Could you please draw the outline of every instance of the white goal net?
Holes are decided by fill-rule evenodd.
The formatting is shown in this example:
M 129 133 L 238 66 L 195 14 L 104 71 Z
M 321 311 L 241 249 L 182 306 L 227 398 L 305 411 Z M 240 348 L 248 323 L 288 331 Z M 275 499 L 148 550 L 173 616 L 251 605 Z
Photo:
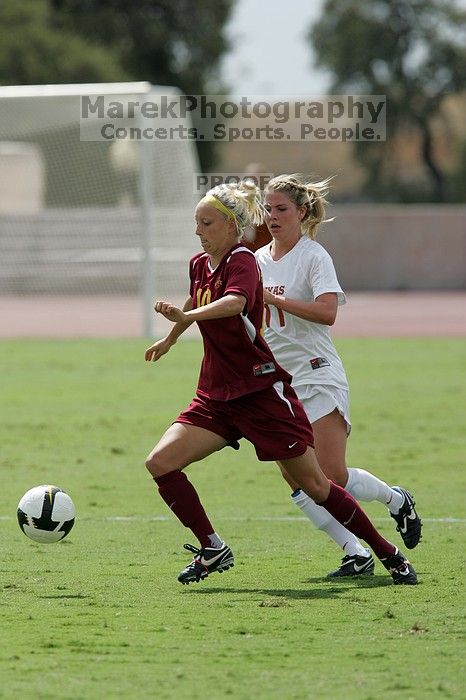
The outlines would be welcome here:
M 158 88 L 146 83 L 9 87 L 0 88 L 0 295 L 139 295 L 144 308 L 142 334 L 152 335 L 153 297 L 172 299 L 174 295 L 186 295 L 187 260 L 197 249 L 193 220 L 193 209 L 198 199 L 193 191 L 193 174 L 199 170 L 194 142 L 188 140 L 166 141 L 134 141 L 130 140 L 86 141 L 80 138 L 81 95 L 102 95 L 122 102 L 130 100 L 150 100 L 153 95 L 179 92 L 174 88 Z

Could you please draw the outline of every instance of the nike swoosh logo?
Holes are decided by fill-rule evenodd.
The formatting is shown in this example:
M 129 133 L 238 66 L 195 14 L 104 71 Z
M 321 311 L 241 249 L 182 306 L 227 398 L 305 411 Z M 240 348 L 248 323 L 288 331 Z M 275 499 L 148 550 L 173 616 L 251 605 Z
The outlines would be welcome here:
M 390 568 L 390 573 L 392 574 L 395 572 L 403 576 L 407 576 L 410 574 L 408 566 L 406 565 L 403 569 L 399 568 Z M 407 565 L 410 562 L 406 562 Z
M 356 507 L 349 519 L 345 522 L 343 522 L 343 526 L 344 524 L 345 526 L 349 524 L 353 518 L 357 511 Z
M 296 441 L 287 447 L 290 449 L 293 447 L 297 444 L 298 444 L 298 441 Z
M 207 566 L 211 565 L 221 558 L 225 552 L 222 550 L 220 550 L 219 554 L 208 559 L 203 558 L 202 556 L 199 561 L 202 565 Z
M 355 572 L 359 572 L 365 568 L 366 568 L 367 565 L 370 564 L 370 560 L 369 559 L 366 563 L 360 566 L 358 565 L 354 562 L 354 568 Z
M 400 526 L 400 532 L 405 533 L 407 532 L 408 526 L 408 520 L 415 520 L 416 518 L 416 514 L 412 511 L 409 515 L 405 516 L 404 517 L 404 522 L 402 526 Z

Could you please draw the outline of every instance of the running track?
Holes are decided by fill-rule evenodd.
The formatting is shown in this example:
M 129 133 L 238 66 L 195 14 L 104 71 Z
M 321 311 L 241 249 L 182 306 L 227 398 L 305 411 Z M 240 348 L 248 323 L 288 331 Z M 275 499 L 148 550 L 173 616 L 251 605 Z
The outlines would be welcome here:
M 0 296 L 0 338 L 17 338 L 142 337 L 143 317 L 140 299 L 136 297 L 108 296 L 38 296 L 34 297 L 18 296 Z M 409 337 L 417 336 L 440 337 L 466 337 L 466 291 L 451 292 L 403 292 L 389 293 L 373 292 L 367 293 L 355 292 L 347 294 L 348 303 L 340 308 L 337 321 L 333 329 L 333 337 Z M 156 322 L 156 336 L 163 336 L 171 324 L 157 315 Z M 198 334 L 194 326 L 188 333 Z M 174 303 L 180 304 L 183 300 L 172 299 Z

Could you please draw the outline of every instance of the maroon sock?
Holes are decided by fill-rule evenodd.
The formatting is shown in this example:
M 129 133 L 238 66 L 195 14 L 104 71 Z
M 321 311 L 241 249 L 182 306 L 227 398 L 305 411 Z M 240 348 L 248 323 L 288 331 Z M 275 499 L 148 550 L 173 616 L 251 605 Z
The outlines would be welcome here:
M 154 480 L 157 484 L 159 492 L 162 498 L 184 526 L 190 529 L 199 541 L 202 547 L 212 546 L 209 536 L 215 531 L 209 520 L 201 503 L 198 495 L 194 487 L 189 481 L 183 471 L 176 470 L 159 477 L 154 477 Z
M 383 559 L 394 554 L 396 550 L 395 546 L 383 538 L 377 531 L 365 513 L 352 495 L 336 484 L 330 481 L 330 492 L 326 501 L 320 504 L 334 517 L 349 530 L 358 537 L 362 539 L 371 547 L 378 558 Z

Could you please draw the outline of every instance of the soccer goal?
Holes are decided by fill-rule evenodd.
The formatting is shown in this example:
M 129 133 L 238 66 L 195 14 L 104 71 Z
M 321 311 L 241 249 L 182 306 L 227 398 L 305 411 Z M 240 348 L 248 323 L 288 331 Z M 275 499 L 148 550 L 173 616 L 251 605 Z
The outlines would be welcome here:
M 106 104 L 155 103 L 162 94 L 180 94 L 176 88 L 156 87 L 146 82 L 114 84 L 26 86 L 0 88 L 0 295 L 140 295 L 144 321 L 141 334 L 154 335 L 152 303 L 155 297 L 173 299 L 174 295 L 186 296 L 187 260 L 198 249 L 193 227 L 193 208 L 198 200 L 193 187 L 193 176 L 199 169 L 195 143 L 188 139 L 169 139 L 119 138 L 107 131 L 104 138 L 89 135 L 82 113 L 84 95 L 93 117 L 97 109 L 97 99 L 104 99 Z M 190 126 L 187 116 L 184 127 Z

